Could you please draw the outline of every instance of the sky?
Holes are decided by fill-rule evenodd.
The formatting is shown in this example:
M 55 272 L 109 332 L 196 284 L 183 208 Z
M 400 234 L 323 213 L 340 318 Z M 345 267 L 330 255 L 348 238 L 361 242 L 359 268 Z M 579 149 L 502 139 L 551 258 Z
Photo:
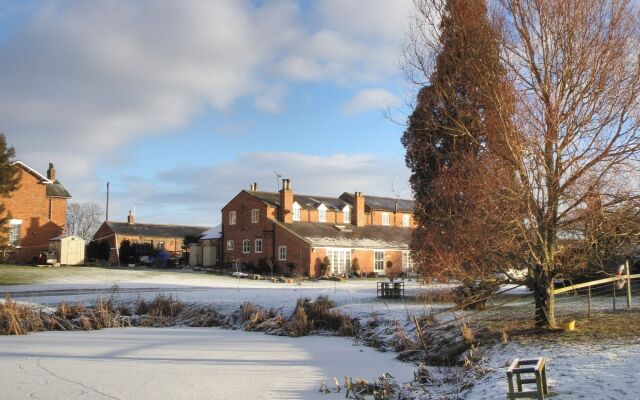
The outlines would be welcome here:
M 129 210 L 135 208 L 137 222 L 212 226 L 220 222 L 220 209 L 240 191 L 257 181 L 259 190 L 276 191 L 277 174 L 290 179 L 295 193 L 337 196 L 346 191 L 385 196 L 411 198 L 408 175 L 400 140 L 415 90 L 406 81 L 400 68 L 402 48 L 408 29 L 411 0 L 248 1 L 152 0 L 56 1 L 0 0 L 0 130 L 17 152 L 16 158 L 44 173 L 49 162 L 54 162 L 58 178 L 78 202 L 97 202 L 104 208 L 107 182 L 111 182 L 109 220 L 125 221 Z

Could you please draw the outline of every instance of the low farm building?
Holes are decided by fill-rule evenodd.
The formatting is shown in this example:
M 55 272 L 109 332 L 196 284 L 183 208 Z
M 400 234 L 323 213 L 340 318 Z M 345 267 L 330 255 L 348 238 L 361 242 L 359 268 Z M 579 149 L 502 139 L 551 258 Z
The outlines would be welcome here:
M 393 275 L 413 271 L 414 267 L 409 245 L 415 226 L 412 201 L 374 196 L 365 196 L 362 192 L 344 193 L 338 197 L 293 194 L 290 180 L 284 179 L 279 193 L 258 191 L 256 183 L 248 190 L 240 191 L 222 210 L 222 258 L 225 264 L 237 262 L 254 266 L 272 264 L 279 273 L 300 274 L 315 277 L 325 274 L 351 274 L 356 258 L 360 274 Z M 330 261 L 330 266 L 324 264 L 325 256 Z
M 111 249 L 109 260 L 110 263 L 118 263 L 118 250 L 122 242 L 127 240 L 131 243 L 148 244 L 153 248 L 159 251 L 162 250 L 170 253 L 176 256 L 182 255 L 185 236 L 201 236 L 209 227 L 160 224 L 136 223 L 133 215 L 130 211 L 127 222 L 104 221 L 94 235 L 93 240 L 97 241 L 104 240 L 108 241 Z

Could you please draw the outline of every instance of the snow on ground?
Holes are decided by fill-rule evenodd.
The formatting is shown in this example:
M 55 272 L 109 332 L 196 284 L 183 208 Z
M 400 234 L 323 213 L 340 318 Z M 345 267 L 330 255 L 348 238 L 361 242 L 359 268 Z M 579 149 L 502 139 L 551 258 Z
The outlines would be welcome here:
M 344 398 L 344 392 L 322 395 L 318 390 L 322 381 L 331 387 L 335 375 L 342 383 L 344 376 L 363 377 L 371 381 L 386 372 L 396 377 L 399 382 L 411 381 L 413 368 L 394 359 L 394 353 L 380 353 L 366 347 L 354 346 L 351 339 L 330 337 L 311 337 L 293 338 L 273 336 L 258 333 L 207 328 L 126 328 L 87 332 L 45 332 L 23 336 L 0 336 L 0 378 L 1 398 L 14 400 L 29 399 L 172 399 L 333 399 Z
M 554 342 L 548 343 L 535 342 L 524 345 L 514 342 L 495 346 L 487 352 L 488 366 L 494 370 L 473 387 L 464 397 L 468 399 L 482 399 L 505 398 L 508 391 L 506 376 L 507 365 L 516 357 L 529 358 L 545 357 L 549 387 L 551 394 L 560 399 L 598 399 L 603 400 L 640 399 L 640 384 L 638 380 L 640 368 L 640 339 L 630 343 L 607 341 L 596 343 L 574 343 L 566 344 Z
M 243 302 L 252 302 L 266 308 L 276 308 L 288 315 L 293 309 L 297 299 L 305 297 L 313 299 L 320 295 L 327 295 L 340 306 L 342 311 L 354 317 L 358 317 L 376 312 L 383 316 L 387 315 L 393 318 L 405 318 L 407 314 L 422 314 L 430 312 L 434 306 L 423 301 L 423 296 L 429 291 L 435 291 L 447 289 L 451 285 L 434 285 L 426 286 L 414 281 L 405 281 L 405 293 L 412 300 L 381 300 L 376 297 L 376 280 L 350 280 L 341 282 L 325 281 L 303 281 L 299 283 L 275 283 L 265 280 L 238 279 L 226 276 L 207 274 L 203 272 L 110 269 L 92 268 L 91 274 L 83 273 L 76 276 L 68 274 L 45 283 L 0 286 L 0 293 L 10 292 L 14 299 L 31 303 L 48 305 L 57 304 L 62 301 L 94 303 L 99 293 L 108 296 L 113 285 L 119 285 L 115 296 L 118 301 L 133 301 L 140 297 L 150 299 L 160 292 L 174 295 L 184 302 L 213 305 L 222 313 L 229 313 L 237 309 Z M 445 308 L 448 304 L 441 304 L 438 308 Z

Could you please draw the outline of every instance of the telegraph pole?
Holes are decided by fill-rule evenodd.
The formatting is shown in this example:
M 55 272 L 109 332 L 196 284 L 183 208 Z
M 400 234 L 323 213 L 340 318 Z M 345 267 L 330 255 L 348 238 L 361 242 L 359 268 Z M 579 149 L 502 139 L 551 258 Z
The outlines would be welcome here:
M 107 182 L 106 187 L 107 187 L 106 204 L 106 216 L 105 221 L 108 221 L 109 219 L 109 190 L 110 184 L 111 183 Z

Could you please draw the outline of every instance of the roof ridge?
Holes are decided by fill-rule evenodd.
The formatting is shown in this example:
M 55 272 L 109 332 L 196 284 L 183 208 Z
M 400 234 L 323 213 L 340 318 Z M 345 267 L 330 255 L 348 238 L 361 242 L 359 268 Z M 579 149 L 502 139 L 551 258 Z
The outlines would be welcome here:
M 169 224 L 146 223 L 144 222 L 136 222 L 132 224 L 127 223 L 129 222 L 113 221 L 105 221 L 108 223 L 125 224 L 133 226 L 147 225 L 158 226 L 168 226 L 179 227 L 200 228 L 211 229 L 215 228 L 215 226 L 213 227 L 209 226 L 191 225 Z

